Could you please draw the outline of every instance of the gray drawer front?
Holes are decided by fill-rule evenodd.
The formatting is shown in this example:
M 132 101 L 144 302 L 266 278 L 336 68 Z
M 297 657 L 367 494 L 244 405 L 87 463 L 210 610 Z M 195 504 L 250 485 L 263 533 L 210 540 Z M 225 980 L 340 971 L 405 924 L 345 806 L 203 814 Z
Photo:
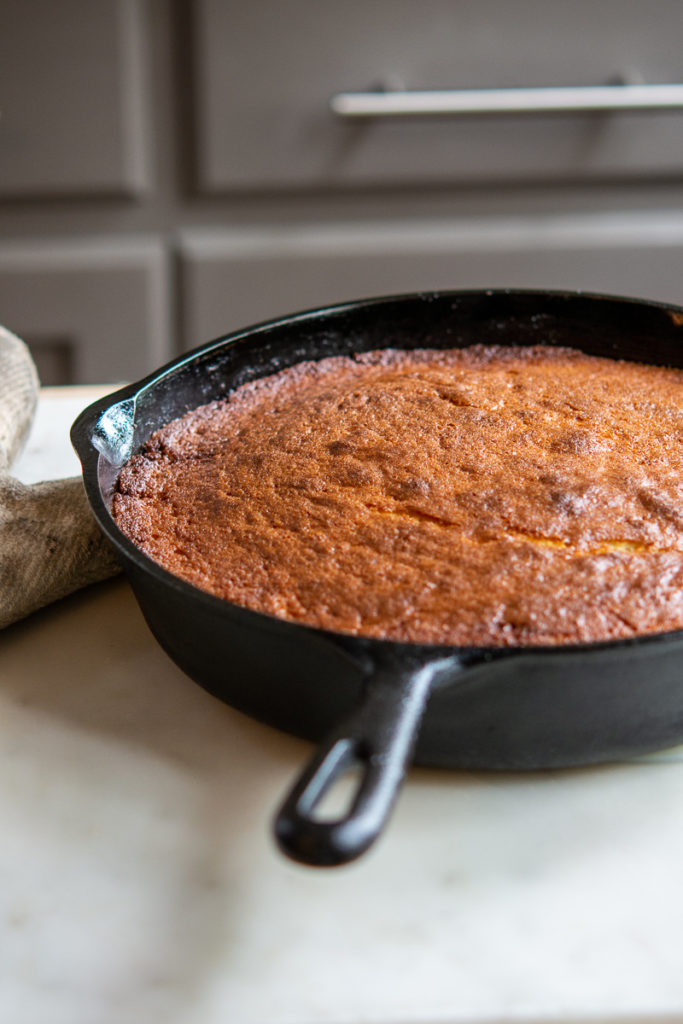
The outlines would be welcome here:
M 44 384 L 101 383 L 133 380 L 149 372 L 172 356 L 169 316 L 168 257 L 162 246 L 153 240 L 126 241 L 33 243 L 0 245 L 0 307 L 2 323 L 25 340 L 31 348 Z
M 0 197 L 49 197 L 74 194 L 131 195 L 143 189 L 148 181 L 142 91 L 142 20 L 138 0 L 3 0 L 0 7 Z
M 683 305 L 681 270 L 683 266 L 683 215 L 546 219 L 527 224 L 496 222 L 484 227 L 480 224 L 364 225 L 289 231 L 186 235 L 181 242 L 182 287 L 185 316 L 183 343 L 186 349 L 250 323 L 320 305 L 370 296 L 419 290 L 509 287 L 585 290 L 655 299 Z
M 361 91 L 397 81 L 408 90 L 592 86 L 605 84 L 616 75 L 636 75 L 650 84 L 682 81 L 683 4 L 676 0 L 654 0 L 646 5 L 616 0 L 480 0 L 475 4 L 467 0 L 347 0 L 339 5 L 312 0 L 265 0 L 252 4 L 221 0 L 202 0 L 194 5 L 198 188 L 204 192 L 302 187 L 328 188 L 418 184 L 456 184 L 669 176 L 683 173 L 683 114 L 672 112 L 474 117 L 347 123 L 329 112 L 329 98 L 342 91 Z

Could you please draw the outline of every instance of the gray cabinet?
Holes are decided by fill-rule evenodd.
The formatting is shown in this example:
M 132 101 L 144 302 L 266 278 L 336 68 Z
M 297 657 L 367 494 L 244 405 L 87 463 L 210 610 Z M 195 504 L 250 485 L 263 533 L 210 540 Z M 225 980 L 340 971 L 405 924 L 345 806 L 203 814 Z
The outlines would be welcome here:
M 31 349 L 42 381 L 46 383 L 93 383 L 126 381 L 143 375 L 154 366 L 170 358 L 169 343 L 170 338 L 167 254 L 157 240 L 137 240 L 122 241 L 34 243 L 0 245 L 0 308 L 4 325 L 22 336 Z
M 545 217 L 524 224 L 499 219 L 487 224 L 464 221 L 351 225 L 272 232 L 190 232 L 181 239 L 181 259 L 185 317 L 184 335 L 191 346 L 243 325 L 317 305 L 403 291 L 492 287 L 571 289 L 627 294 L 683 304 L 683 213 L 676 216 L 655 214 L 623 216 Z
M 132 379 L 150 371 L 177 352 L 254 321 L 321 304 L 392 292 L 473 287 L 577 288 L 683 302 L 683 114 L 680 109 L 615 110 L 444 116 L 341 117 L 330 102 L 340 95 L 401 102 L 443 89 L 468 98 L 495 90 L 499 106 L 521 91 L 551 89 L 554 103 L 608 85 L 610 103 L 635 95 L 625 90 L 674 85 L 683 103 L 683 2 L 655 0 L 646 5 L 624 0 L 372 0 L 335 4 L 312 0 L 186 0 L 4 0 L 0 5 L 0 320 L 30 341 L 45 383 Z
M 451 185 L 662 176 L 683 171 L 683 111 L 533 115 L 375 117 L 370 119 L 346 119 L 331 112 L 330 100 L 341 93 L 386 89 L 403 91 L 503 89 L 498 103 L 505 106 L 511 89 L 590 87 L 635 80 L 651 84 L 683 82 L 683 4 L 675 0 L 639 4 L 617 0 L 512 0 L 419 0 L 346 0 L 338 5 L 309 0 L 244 4 L 202 0 L 195 5 L 198 134 L 197 179 L 201 190 L 213 193 L 231 189 L 381 187 L 411 184 Z
M 138 0 L 4 0 L 0 5 L 0 196 L 42 197 L 97 195 L 134 195 L 142 191 L 148 182 L 143 65 L 142 17 Z

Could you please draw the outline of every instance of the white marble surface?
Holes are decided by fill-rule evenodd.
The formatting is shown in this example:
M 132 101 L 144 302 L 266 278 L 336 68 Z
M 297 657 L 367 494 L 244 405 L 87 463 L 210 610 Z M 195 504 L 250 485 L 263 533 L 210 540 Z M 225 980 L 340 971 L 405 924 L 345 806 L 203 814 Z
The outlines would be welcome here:
M 278 855 L 268 834 L 271 815 L 310 746 L 256 723 L 211 698 L 182 675 L 151 638 L 125 581 L 118 579 L 75 596 L 0 633 L 0 1021 L 15 1024 L 406 1024 L 683 1020 L 683 753 L 681 748 L 635 762 L 579 771 L 500 776 L 412 770 L 387 833 L 369 855 L 350 867 L 322 872 L 295 866 Z M 68 423 L 93 392 L 45 392 L 33 440 L 18 467 L 24 479 L 76 471 L 68 450 Z

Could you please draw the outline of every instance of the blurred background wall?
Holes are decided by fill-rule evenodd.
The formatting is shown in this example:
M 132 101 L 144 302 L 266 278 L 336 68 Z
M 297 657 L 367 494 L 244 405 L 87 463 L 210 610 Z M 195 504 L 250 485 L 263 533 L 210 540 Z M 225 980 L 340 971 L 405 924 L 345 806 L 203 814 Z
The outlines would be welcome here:
M 109 382 L 136 378 L 183 350 L 251 322 L 320 304 L 390 292 L 473 287 L 576 288 L 683 302 L 683 113 L 654 112 L 345 121 L 330 111 L 329 98 L 345 90 L 589 86 L 618 81 L 683 82 L 683 5 L 677 0 L 572 0 L 343 0 L 193 0 L 0 0 L 0 320 L 31 343 L 44 383 Z

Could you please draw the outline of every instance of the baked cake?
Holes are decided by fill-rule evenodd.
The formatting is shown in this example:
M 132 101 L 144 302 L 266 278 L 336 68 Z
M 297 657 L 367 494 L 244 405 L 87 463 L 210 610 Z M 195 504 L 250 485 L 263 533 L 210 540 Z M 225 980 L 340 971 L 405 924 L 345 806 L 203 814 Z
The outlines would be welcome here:
M 567 348 L 477 346 L 461 350 L 388 350 L 305 362 L 238 388 L 228 398 L 197 409 L 159 430 L 122 469 L 111 509 L 119 528 L 153 560 L 193 585 L 250 609 L 332 630 L 414 642 L 459 645 L 551 645 L 611 639 L 683 628 L 683 371 L 594 357 Z

